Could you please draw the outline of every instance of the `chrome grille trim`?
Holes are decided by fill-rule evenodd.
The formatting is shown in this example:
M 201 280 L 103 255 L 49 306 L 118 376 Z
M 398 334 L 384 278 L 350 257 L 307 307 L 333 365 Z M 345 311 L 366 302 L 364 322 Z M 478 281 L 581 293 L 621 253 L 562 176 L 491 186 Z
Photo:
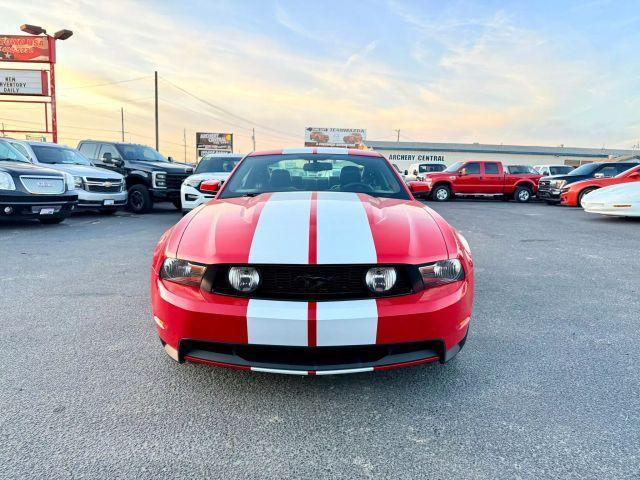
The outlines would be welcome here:
M 58 194 L 63 194 L 65 191 L 65 179 L 61 177 L 45 176 L 29 175 L 20 176 L 20 180 L 25 189 L 30 193 L 35 194 L 43 194 L 47 195 Z

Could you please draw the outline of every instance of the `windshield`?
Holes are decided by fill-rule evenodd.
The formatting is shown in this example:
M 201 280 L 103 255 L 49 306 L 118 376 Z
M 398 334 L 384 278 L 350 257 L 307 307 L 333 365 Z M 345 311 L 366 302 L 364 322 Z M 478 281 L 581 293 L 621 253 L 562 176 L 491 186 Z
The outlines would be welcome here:
M 27 158 L 23 155 L 17 150 L 8 144 L 4 142 L 0 141 L 0 161 L 13 161 L 30 163 Z
M 239 161 L 241 157 L 210 157 L 205 156 L 201 160 L 195 170 L 194 174 L 207 173 L 230 173 Z
M 462 166 L 463 162 L 455 162 L 455 163 L 451 165 L 444 170 L 444 172 L 454 172 L 458 171 L 461 166 Z
M 573 171 L 573 167 L 569 166 L 553 166 L 549 168 L 550 175 L 558 175 L 567 174 Z
M 590 174 L 598 168 L 599 168 L 600 164 L 594 163 L 590 163 L 592 164 L 587 164 L 583 165 L 568 173 L 568 175 L 588 175 Z
M 60 164 L 91 165 L 91 163 L 81 154 L 73 149 L 67 148 L 54 147 L 39 145 L 30 145 L 35 154 L 38 162 L 50 164 Z
M 406 190 L 386 161 L 380 157 L 334 154 L 286 154 L 248 157 L 243 160 L 227 182 L 220 195 L 221 198 L 229 198 L 255 195 L 266 192 L 307 191 L 329 191 L 366 193 L 373 196 L 408 199 Z
M 532 174 L 537 175 L 538 173 L 533 167 L 524 165 L 512 165 L 507 167 L 509 173 L 512 174 Z
M 138 161 L 159 162 L 167 162 L 167 160 L 158 152 L 154 149 L 143 145 L 129 144 L 118 144 L 116 146 L 125 160 L 133 161 L 138 160 Z

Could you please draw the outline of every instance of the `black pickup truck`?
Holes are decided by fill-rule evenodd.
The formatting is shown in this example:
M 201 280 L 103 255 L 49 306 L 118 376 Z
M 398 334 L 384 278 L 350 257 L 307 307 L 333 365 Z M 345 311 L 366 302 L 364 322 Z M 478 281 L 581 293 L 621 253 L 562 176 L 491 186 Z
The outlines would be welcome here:
M 53 224 L 60 223 L 75 210 L 77 203 L 77 195 L 70 193 L 70 186 L 73 190 L 73 177 L 56 170 L 40 167 L 32 164 L 18 152 L 6 143 L 0 140 L 0 220 L 13 220 L 36 219 L 45 224 Z
M 181 209 L 180 187 L 185 178 L 192 174 L 194 169 L 191 165 L 169 161 L 153 148 L 139 144 L 84 140 L 78 144 L 78 150 L 92 161 L 94 165 L 115 171 L 125 176 L 128 193 L 127 208 L 136 213 L 145 213 L 151 211 L 155 202 L 171 202 L 177 209 Z

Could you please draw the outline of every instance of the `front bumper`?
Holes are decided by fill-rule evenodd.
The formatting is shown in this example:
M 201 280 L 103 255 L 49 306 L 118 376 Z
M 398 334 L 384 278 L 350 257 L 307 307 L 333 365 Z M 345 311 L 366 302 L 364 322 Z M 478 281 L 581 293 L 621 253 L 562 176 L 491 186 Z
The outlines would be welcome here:
M 437 361 L 446 362 L 455 356 L 464 344 L 471 315 L 473 298 L 473 274 L 468 272 L 466 280 L 408 295 L 376 299 L 329 302 L 302 302 L 257 300 L 219 295 L 161 280 L 152 272 L 151 291 L 153 311 L 158 333 L 167 353 L 179 362 L 189 361 L 246 370 L 313 375 L 359 372 L 388 369 Z
M 149 191 L 152 198 L 154 202 L 172 201 L 180 199 L 180 189 L 168 189 L 150 188 Z
M 205 203 L 214 198 L 215 195 L 207 195 L 202 193 L 192 186 L 188 186 L 183 184 L 181 188 L 181 196 L 182 210 L 186 212 L 192 210 L 202 204 Z
M 538 189 L 537 196 L 540 200 L 543 200 L 549 202 L 561 202 L 561 190 L 557 189 L 542 190 Z
M 565 206 L 569 206 L 573 207 L 578 206 L 578 203 L 577 196 L 574 192 L 570 191 L 565 191 L 567 192 L 562 192 L 560 196 L 560 203 Z
M 78 194 L 78 208 L 87 209 L 111 209 L 125 206 L 127 202 L 127 191 L 112 193 L 103 193 L 91 192 L 84 190 L 75 190 Z
M 32 195 L 18 194 L 4 195 L 0 195 L 0 219 L 11 220 L 50 218 L 66 218 L 77 208 L 77 195 Z

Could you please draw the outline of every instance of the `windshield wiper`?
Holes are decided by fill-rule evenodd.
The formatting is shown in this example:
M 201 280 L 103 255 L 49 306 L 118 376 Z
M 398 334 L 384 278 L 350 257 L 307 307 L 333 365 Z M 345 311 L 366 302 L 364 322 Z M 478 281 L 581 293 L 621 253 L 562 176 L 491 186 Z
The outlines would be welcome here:
M 244 194 L 240 195 L 243 197 L 255 197 L 261 194 L 262 193 L 256 192 L 249 192 Z
M 23 160 L 12 158 L 6 157 L 2 157 L 1 159 L 0 157 L 0 161 L 9 161 L 26 163 L 30 163 L 30 162 Z

